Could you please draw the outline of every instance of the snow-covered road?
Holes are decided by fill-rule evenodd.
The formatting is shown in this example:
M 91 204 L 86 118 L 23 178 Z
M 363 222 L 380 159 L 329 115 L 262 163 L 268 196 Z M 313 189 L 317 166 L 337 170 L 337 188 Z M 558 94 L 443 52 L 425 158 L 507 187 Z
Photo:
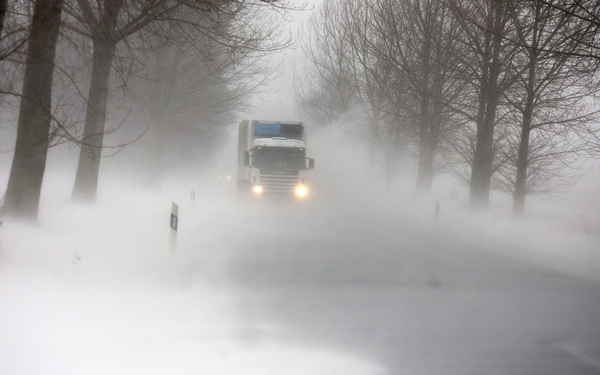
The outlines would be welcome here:
M 416 209 L 390 202 L 366 203 L 317 198 L 307 206 L 288 203 L 242 204 L 222 190 L 200 193 L 194 202 L 186 194 L 176 198 L 180 204 L 180 226 L 175 253 L 171 250 L 168 223 L 170 201 L 162 196 L 120 190 L 119 195 L 105 196 L 94 208 L 65 204 L 44 209 L 39 227 L 10 224 L 0 231 L 0 374 L 380 374 L 596 374 L 600 372 L 600 288 L 591 276 L 599 265 L 582 258 L 569 262 L 550 262 L 531 241 L 521 248 L 505 228 L 441 217 L 437 224 Z M 597 237 L 555 237 L 554 244 L 576 243 L 580 254 L 596 245 Z

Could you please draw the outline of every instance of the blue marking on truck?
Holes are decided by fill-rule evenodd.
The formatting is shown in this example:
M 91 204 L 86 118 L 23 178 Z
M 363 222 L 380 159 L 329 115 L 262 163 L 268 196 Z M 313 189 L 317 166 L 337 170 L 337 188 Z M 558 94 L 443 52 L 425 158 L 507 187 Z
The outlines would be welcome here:
M 279 123 L 256 123 L 255 125 L 255 129 L 254 134 L 257 135 L 277 135 L 281 134 L 281 124 Z

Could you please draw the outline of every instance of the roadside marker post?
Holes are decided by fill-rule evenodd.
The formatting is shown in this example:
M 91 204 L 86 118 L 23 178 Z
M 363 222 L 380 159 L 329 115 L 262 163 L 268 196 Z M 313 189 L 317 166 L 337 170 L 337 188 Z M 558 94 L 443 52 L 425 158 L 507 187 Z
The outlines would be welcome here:
M 174 254 L 176 250 L 177 237 L 178 221 L 178 205 L 173 202 L 172 201 L 172 206 L 170 218 L 171 238 L 171 250 Z

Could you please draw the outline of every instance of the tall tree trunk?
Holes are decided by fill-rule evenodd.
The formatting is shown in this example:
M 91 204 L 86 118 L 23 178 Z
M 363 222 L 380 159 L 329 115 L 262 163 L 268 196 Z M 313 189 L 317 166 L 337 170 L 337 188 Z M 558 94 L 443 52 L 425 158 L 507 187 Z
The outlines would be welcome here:
M 534 107 L 535 88 L 537 57 L 537 52 L 531 49 L 530 56 L 530 63 L 528 75 L 527 90 L 527 96 L 523 113 L 523 120 L 521 128 L 521 135 L 516 170 L 516 176 L 513 197 L 513 215 L 518 217 L 523 216 L 525 208 L 525 204 L 527 177 L 527 171 L 529 160 L 529 143 Z M 534 40 L 537 40 L 537 32 L 534 32 Z
M 500 51 L 502 47 L 502 32 L 504 5 L 502 1 L 495 0 L 491 2 L 490 19 L 488 25 L 489 29 L 484 31 L 489 41 L 489 51 L 484 62 L 482 78 L 480 84 L 479 109 L 477 119 L 477 135 L 470 184 L 470 207 L 477 209 L 484 209 L 488 206 L 491 184 L 493 159 L 494 155 L 493 143 L 496 120 L 496 114 L 501 94 L 498 83 L 501 68 L 500 59 Z
M 417 177 L 417 193 L 428 193 L 431 187 L 431 181 L 433 177 L 433 164 L 429 162 L 430 147 L 431 139 L 430 128 L 431 124 L 430 107 L 431 97 L 430 88 L 431 66 L 430 62 L 431 46 L 431 30 L 427 26 L 425 33 L 421 53 L 421 61 L 423 72 L 420 88 L 421 94 L 419 113 L 419 151 Z
M 421 179 L 421 189 L 425 192 L 429 192 L 431 189 L 435 172 L 435 156 L 437 152 L 440 135 L 440 130 L 442 126 L 443 118 L 442 111 L 443 103 L 439 100 L 437 98 L 441 97 L 441 91 L 438 91 L 434 82 L 433 89 L 437 94 L 433 97 L 432 112 L 430 115 L 428 140 L 427 153 L 421 167 L 422 172 Z
M 492 99 L 486 105 L 486 114 L 483 122 L 478 125 L 475 151 L 473 161 L 470 185 L 470 208 L 483 209 L 487 207 L 489 203 L 489 198 L 491 183 L 493 155 L 494 157 L 493 146 L 493 139 L 495 124 L 495 115 L 497 107 L 497 102 Z
M 44 176 L 49 139 L 49 134 L 51 118 L 51 105 L 52 81 L 56 49 L 61 20 L 62 0 L 37 0 L 35 4 L 28 49 L 28 54 L 24 76 L 15 150 L 3 208 L 9 216 L 29 220 L 37 220 L 42 182 Z
M 443 114 L 442 114 L 444 103 L 439 99 L 443 97 L 443 77 L 439 66 L 435 66 L 431 74 L 432 78 L 431 85 L 431 96 L 427 104 L 429 111 L 427 123 L 427 127 L 426 146 L 422 146 L 425 150 L 424 154 L 420 153 L 419 157 L 418 186 L 422 192 L 428 192 L 431 190 L 433 179 L 435 175 L 435 169 L 434 162 L 437 151 L 443 119 Z
M 516 177 L 513 196 L 513 215 L 518 217 L 523 216 L 525 208 L 526 187 L 527 179 L 528 156 L 529 152 L 529 141 L 531 129 L 531 111 L 524 114 L 523 122 L 521 132 L 521 136 L 517 162 L 516 169 Z
M 417 193 L 427 193 L 430 191 L 434 173 L 433 168 L 433 158 L 431 126 L 432 117 L 426 112 L 420 120 L 419 151 L 417 178 Z M 427 107 L 426 111 L 429 111 L 429 100 L 427 100 Z
M 7 12 L 7 8 L 8 0 L 0 0 L 0 41 L 2 38 L 2 33 L 4 26 Z
M 91 82 L 89 91 L 83 138 L 72 196 L 73 199 L 89 202 L 95 201 L 97 193 L 98 178 L 105 126 L 107 103 L 111 66 L 115 51 L 115 43 L 110 40 L 94 40 L 94 47 Z

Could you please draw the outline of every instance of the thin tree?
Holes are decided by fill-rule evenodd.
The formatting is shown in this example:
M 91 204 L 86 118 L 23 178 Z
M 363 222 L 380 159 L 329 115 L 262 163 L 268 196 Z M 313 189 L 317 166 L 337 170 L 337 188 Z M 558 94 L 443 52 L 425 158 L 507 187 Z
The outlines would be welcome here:
M 0 39 L 4 28 L 4 24 L 8 8 L 7 10 L 7 8 L 8 0 L 0 0 Z
M 537 190 L 551 190 L 550 174 L 546 172 L 543 180 L 547 181 L 547 186 L 541 186 L 536 175 L 528 172 L 529 165 L 554 164 L 543 161 L 543 154 L 555 162 L 566 158 L 573 159 L 577 153 L 585 150 L 585 134 L 589 131 L 587 126 L 593 118 L 593 113 L 585 102 L 594 92 L 589 83 L 588 77 L 594 75 L 594 65 L 586 63 L 586 59 L 579 57 L 579 52 L 585 49 L 581 41 L 567 36 L 582 28 L 582 22 L 578 18 L 537 1 L 525 1 L 518 4 L 511 3 L 509 8 L 515 27 L 515 41 L 522 49 L 522 57 L 526 65 L 522 76 L 506 97 L 521 116 L 517 157 L 514 164 L 515 172 L 513 195 L 513 213 L 517 216 L 522 216 L 524 212 L 526 194 Z M 544 147 L 536 147 L 538 151 L 537 155 L 530 155 L 530 139 L 532 132 L 536 132 L 538 142 L 543 139 Z M 561 169 L 553 168 L 554 176 L 558 178 L 561 174 L 556 172 Z M 549 168 L 536 168 L 540 174 Z M 576 165 L 573 160 L 563 166 Z M 530 183 L 535 179 L 537 184 Z M 563 53 L 553 52 L 559 50 Z
M 374 157 L 380 161 L 389 183 L 396 172 L 399 160 L 407 151 L 411 143 L 416 144 L 418 163 L 418 191 L 424 191 L 430 188 L 434 172 L 434 160 L 438 146 L 447 133 L 448 115 L 446 102 L 452 91 L 451 56 L 457 28 L 451 25 L 451 13 L 439 2 L 406 0 L 400 1 L 378 0 L 373 2 L 351 1 L 326 1 L 319 12 L 307 26 L 309 60 L 315 72 L 310 78 L 311 88 L 303 103 L 311 111 L 327 115 L 333 120 L 348 112 L 351 104 L 353 109 L 359 108 L 367 114 L 369 127 L 368 137 Z M 356 109 L 351 113 L 356 116 Z
M 376 51 L 395 70 L 394 77 L 400 77 L 394 90 L 404 93 L 404 99 L 396 102 L 393 107 L 402 110 L 396 114 L 405 121 L 411 119 L 415 126 L 413 135 L 417 150 L 417 192 L 426 192 L 430 190 L 435 171 L 435 159 L 440 145 L 448 134 L 455 121 L 450 121 L 449 103 L 460 93 L 463 85 L 457 82 L 454 72 L 459 28 L 451 12 L 442 2 L 424 0 L 407 0 L 399 1 L 379 0 L 375 3 L 377 8 L 374 24 L 375 33 L 379 34 L 383 48 Z M 390 93 L 392 97 L 399 97 L 399 93 Z
M 70 16 L 69 29 L 89 38 L 93 45 L 92 71 L 82 143 L 72 198 L 84 201 L 92 201 L 96 199 L 101 155 L 104 137 L 111 69 L 112 63 L 119 44 L 153 23 L 163 21 L 173 22 L 186 21 L 175 18 L 175 14 L 185 10 L 189 12 L 201 12 L 207 15 L 213 14 L 217 22 L 220 17 L 228 18 L 247 15 L 246 8 L 252 5 L 240 0 L 217 1 L 213 0 L 188 1 L 182 0 L 161 0 L 145 1 L 123 0 L 103 0 L 99 1 L 83 0 L 76 0 L 76 3 L 67 9 Z M 236 34 L 234 29 L 227 30 L 230 38 L 229 42 L 243 49 L 250 42 L 260 39 L 265 40 L 264 32 L 247 39 L 248 35 L 241 36 Z M 271 3 L 277 0 L 261 0 L 257 3 Z M 211 29 L 203 29 L 207 34 L 211 34 Z M 274 46 L 262 47 L 273 51 Z
M 600 44 L 597 37 L 600 31 L 600 6 L 596 0 L 534 0 L 545 7 L 550 8 L 571 18 L 578 20 L 576 29 L 565 30 L 565 36 L 581 47 L 575 51 L 570 49 L 564 50 L 561 48 L 552 49 L 553 52 L 575 56 L 595 59 L 600 60 Z
M 12 2 L 8 5 L 6 1 L 0 4 L 0 64 L 2 64 L 2 68 L 0 68 L 0 93 L 9 97 L 18 99 L 21 93 L 20 85 L 27 56 L 27 45 L 31 30 L 31 26 L 33 14 L 32 3 L 26 3 Z
M 20 107 L 15 151 L 3 209 L 12 217 L 30 220 L 36 220 L 38 214 L 40 193 L 45 169 L 49 138 L 50 123 L 52 119 L 51 112 L 52 81 L 53 75 L 55 54 L 61 22 L 62 8 L 63 4 L 62 0 L 37 0 L 35 4 L 28 49 L 28 54 L 25 71 Z
M 156 46 L 147 51 L 148 57 L 145 67 L 146 76 L 133 85 L 136 99 L 148 117 L 144 122 L 149 127 L 145 141 L 149 145 L 148 185 L 158 189 L 163 175 L 163 166 L 186 163 L 180 155 L 198 155 L 203 151 L 209 152 L 219 145 L 219 135 L 224 137 L 225 125 L 232 123 L 234 114 L 248 106 L 249 94 L 256 90 L 256 83 L 249 79 L 259 76 L 257 70 L 260 66 L 263 73 L 268 70 L 265 64 L 245 53 L 241 63 L 235 51 L 230 51 L 223 45 L 204 35 L 197 35 L 194 39 L 184 40 L 153 38 Z M 200 165 L 201 160 L 194 160 L 196 166 Z M 184 144 L 193 144 L 193 147 L 184 147 Z
M 409 146 L 413 135 L 414 119 L 405 113 L 411 99 L 407 89 L 409 78 L 392 57 L 398 37 L 387 34 L 394 31 L 381 26 L 390 17 L 386 12 L 394 9 L 383 9 L 380 3 L 370 4 L 359 1 L 352 1 L 350 11 L 344 12 L 344 22 L 349 31 L 349 37 L 352 50 L 350 64 L 357 89 L 357 95 L 367 116 L 367 139 L 372 158 L 382 167 L 388 186 L 400 169 L 401 160 L 409 156 Z
M 306 24 L 300 30 L 301 47 L 306 61 L 302 61 L 303 70 L 296 78 L 292 90 L 300 110 L 307 115 L 310 120 L 318 124 L 327 125 L 339 119 L 351 111 L 352 104 L 357 102 L 357 90 L 351 66 L 352 55 L 352 49 L 348 35 L 349 30 L 344 18 L 344 13 L 348 11 L 350 4 L 336 1 L 326 1 L 308 20 Z
M 472 87 L 472 99 L 465 98 L 467 107 L 472 103 L 471 109 L 464 108 L 461 113 L 472 120 L 476 128 L 476 135 L 471 165 L 470 190 L 470 207 L 482 210 L 488 206 L 495 152 L 494 147 L 494 137 L 496 126 L 499 122 L 498 115 L 502 94 L 513 85 L 523 68 L 519 61 L 514 58 L 517 52 L 516 47 L 506 42 L 513 30 L 506 0 L 481 0 L 473 1 L 449 0 L 448 3 L 460 25 L 464 51 L 458 64 L 464 74 L 464 78 Z M 458 103 L 454 108 L 461 108 Z

